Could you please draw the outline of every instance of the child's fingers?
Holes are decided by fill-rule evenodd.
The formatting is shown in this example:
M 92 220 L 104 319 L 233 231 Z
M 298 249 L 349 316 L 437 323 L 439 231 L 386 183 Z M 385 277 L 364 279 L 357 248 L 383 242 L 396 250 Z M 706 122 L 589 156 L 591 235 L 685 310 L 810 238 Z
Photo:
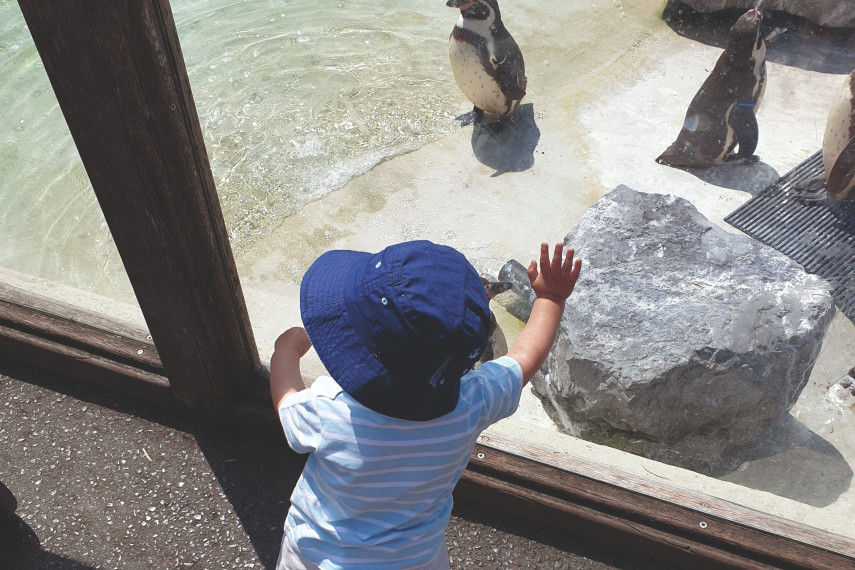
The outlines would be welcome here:
M 555 274 L 560 274 L 561 269 L 562 265 L 563 251 L 563 244 L 556 244 L 554 249 L 551 268 Z
M 547 242 L 542 242 L 540 250 L 540 269 L 542 273 L 544 270 L 548 271 L 550 262 L 549 257 L 549 248 Z
M 575 259 L 572 265 L 567 264 L 570 270 L 566 277 L 567 282 L 571 285 L 571 292 L 574 287 L 580 275 L 581 269 L 582 259 Z
M 562 268 L 562 277 L 571 284 L 571 291 L 579 277 L 581 270 L 582 259 L 574 259 L 575 253 L 574 249 L 568 249 L 565 255 L 565 263 Z
M 573 268 L 571 274 L 571 278 L 575 284 L 575 282 L 579 276 L 581 271 L 582 261 L 581 259 L 575 259 L 574 261 Z
M 537 264 L 535 260 L 531 260 L 527 270 L 528 277 L 531 284 L 534 283 L 538 276 Z
M 573 248 L 568 248 L 565 252 L 565 256 L 564 262 L 562 266 L 562 271 L 564 275 L 569 275 L 573 268 L 574 264 L 574 258 L 575 252 Z

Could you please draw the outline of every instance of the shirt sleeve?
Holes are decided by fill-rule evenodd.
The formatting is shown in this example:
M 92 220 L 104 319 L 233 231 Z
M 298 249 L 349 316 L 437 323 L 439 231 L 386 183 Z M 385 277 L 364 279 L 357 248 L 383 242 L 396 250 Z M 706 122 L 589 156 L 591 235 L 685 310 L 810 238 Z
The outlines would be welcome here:
M 518 408 L 522 392 L 523 384 L 522 370 L 518 363 L 510 357 L 504 356 L 495 360 L 483 364 L 473 372 L 470 381 L 475 382 L 470 396 L 483 403 L 482 420 L 482 429 L 496 422 L 513 414 Z
M 316 451 L 319 445 L 321 431 L 320 420 L 317 412 L 315 395 L 309 387 L 287 397 L 282 403 L 278 411 L 280 420 L 289 446 L 297 453 L 310 453 Z

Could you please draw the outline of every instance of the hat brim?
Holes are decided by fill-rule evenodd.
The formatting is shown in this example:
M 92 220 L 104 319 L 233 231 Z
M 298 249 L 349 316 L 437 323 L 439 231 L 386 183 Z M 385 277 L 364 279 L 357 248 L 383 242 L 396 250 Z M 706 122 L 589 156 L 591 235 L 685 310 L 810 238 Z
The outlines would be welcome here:
M 477 273 L 460 252 L 422 240 L 391 246 L 377 254 L 345 250 L 333 250 L 321 255 L 305 274 L 301 286 L 301 314 L 306 331 L 318 355 L 330 374 L 347 394 L 364 406 L 378 413 L 400 419 L 421 421 L 435 418 L 451 412 L 458 403 L 460 378 L 472 366 L 485 345 L 490 324 L 488 300 Z M 447 300 L 442 292 L 451 294 Z
M 372 256 L 368 253 L 345 250 L 334 250 L 325 253 L 316 260 L 303 277 L 300 294 L 301 315 L 304 326 L 316 352 L 329 373 L 346 392 L 357 399 L 365 378 L 382 379 L 388 376 L 386 369 L 372 354 L 351 326 L 345 301 L 345 292 L 364 271 Z

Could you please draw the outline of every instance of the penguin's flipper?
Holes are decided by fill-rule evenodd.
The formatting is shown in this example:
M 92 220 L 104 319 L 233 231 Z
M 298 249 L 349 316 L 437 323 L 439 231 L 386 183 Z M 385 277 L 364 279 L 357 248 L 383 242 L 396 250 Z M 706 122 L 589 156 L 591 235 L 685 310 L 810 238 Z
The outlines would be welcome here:
M 508 33 L 504 39 L 496 42 L 496 60 L 491 63 L 505 71 L 498 74 L 502 87 L 502 91 L 509 100 L 520 100 L 526 95 L 527 81 L 524 60 L 520 49 L 513 38 Z
M 733 130 L 740 149 L 734 158 L 737 159 L 756 160 L 753 154 L 757 147 L 759 139 L 759 128 L 754 111 L 754 104 L 748 103 L 737 103 L 728 116 L 728 123 Z
M 829 194 L 840 200 L 855 200 L 855 138 L 849 141 L 835 161 L 831 170 L 827 175 L 826 189 Z

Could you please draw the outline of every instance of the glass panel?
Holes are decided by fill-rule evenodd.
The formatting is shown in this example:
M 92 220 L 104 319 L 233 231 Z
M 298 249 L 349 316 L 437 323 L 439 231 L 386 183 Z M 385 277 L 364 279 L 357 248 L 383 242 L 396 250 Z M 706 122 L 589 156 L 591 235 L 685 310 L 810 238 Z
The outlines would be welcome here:
M 129 281 L 32 39 L 16 2 L 0 1 L 0 163 L 0 278 L 5 283 L 114 317 L 129 323 L 145 326 Z
M 175 0 L 173 7 L 201 121 L 262 358 L 269 358 L 276 335 L 299 322 L 298 292 L 301 275 L 316 257 L 332 247 L 376 251 L 394 242 L 424 238 L 458 247 L 480 270 L 495 277 L 508 260 L 528 261 L 542 240 L 559 241 L 614 187 L 624 183 L 636 192 L 670 195 L 615 240 L 615 260 L 637 243 L 635 233 L 684 198 L 707 220 L 700 237 L 716 226 L 731 234 L 739 231 L 724 219 L 820 150 L 830 110 L 855 62 L 851 46 L 855 16 L 818 2 L 797 16 L 769 10 L 762 22 L 768 74 L 761 106 L 756 80 L 731 101 L 740 84 L 717 79 L 703 88 L 712 97 L 689 106 L 722 55 L 728 31 L 747 8 L 712 13 L 694 12 L 706 2 L 566 2 L 502 1 L 502 18 L 525 54 L 527 95 L 510 119 L 466 125 L 458 118 L 473 108 L 455 81 L 449 59 L 449 35 L 461 13 L 438 0 L 354 2 Z M 785 305 L 744 303 L 755 290 L 721 308 L 707 281 L 685 273 L 665 241 L 649 257 L 651 271 L 633 287 L 620 279 L 591 305 L 636 303 L 637 311 L 624 322 L 598 321 L 591 338 L 602 339 L 602 352 L 590 358 L 607 367 L 625 347 L 605 340 L 610 334 L 639 349 L 595 386 L 621 410 L 640 405 L 626 386 L 635 387 L 634 363 L 700 331 L 708 337 L 685 354 L 687 371 L 662 373 L 648 383 L 676 389 L 646 394 L 658 436 L 618 414 L 585 419 L 602 430 L 573 429 L 575 408 L 548 411 L 550 397 L 541 378 L 543 400 L 526 388 L 518 414 L 491 429 L 671 482 L 853 538 L 852 520 L 853 409 L 844 377 L 855 362 L 855 324 L 841 312 L 832 313 L 828 290 L 823 311 L 810 299 L 796 295 L 776 322 L 784 331 L 798 317 L 819 331 L 813 341 L 771 343 L 763 316 Z M 664 416 L 666 408 L 678 416 L 709 417 L 690 436 L 709 443 L 716 434 L 728 434 L 689 470 L 672 432 L 680 418 Z M 666 280 L 689 300 L 673 318 L 651 327 L 662 306 L 638 301 Z M 656 161 L 682 130 L 689 151 L 718 164 L 738 134 L 740 155 L 717 165 L 691 169 L 670 155 Z M 501 326 L 511 341 L 521 327 L 518 297 L 510 291 L 492 301 Z M 700 251 L 712 278 L 724 271 L 709 259 L 728 258 L 742 244 Z M 789 277 L 767 273 L 768 299 L 789 296 Z M 757 373 L 723 368 L 745 346 L 744 363 Z M 739 389 L 713 398 L 709 388 L 733 381 Z M 596 267 L 593 256 L 584 270 L 605 280 L 608 265 Z M 742 400 L 764 394 L 752 409 L 733 415 Z M 763 57 L 762 49 L 751 38 L 744 59 Z M 755 424 L 747 420 L 774 405 L 777 411 Z M 842 285 L 848 273 L 829 275 L 831 286 Z M 797 241 L 813 231 L 806 220 L 800 224 Z M 607 298 L 620 285 L 628 288 L 617 301 Z M 745 276 L 715 294 L 738 290 Z M 316 359 L 305 371 L 312 375 L 323 371 Z M 763 68 L 753 63 L 744 67 L 751 78 Z M 717 132 L 725 132 L 697 140 L 692 133 Z M 659 220 L 679 232 L 683 224 Z M 567 327 L 582 326 L 586 312 Z M 717 344 L 726 331 L 731 344 Z

